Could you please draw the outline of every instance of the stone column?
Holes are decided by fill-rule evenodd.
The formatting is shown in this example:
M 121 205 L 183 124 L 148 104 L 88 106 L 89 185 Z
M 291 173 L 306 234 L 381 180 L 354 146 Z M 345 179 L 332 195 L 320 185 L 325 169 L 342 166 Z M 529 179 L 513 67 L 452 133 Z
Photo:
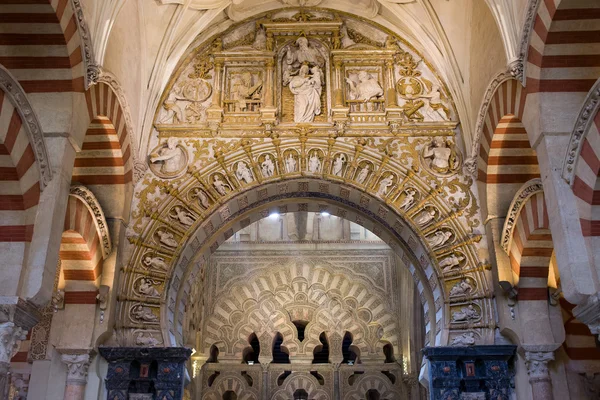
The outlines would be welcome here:
M 532 351 L 526 351 L 525 355 L 527 370 L 529 377 L 529 381 L 532 387 L 533 398 L 537 400 L 551 400 L 553 399 L 551 379 L 548 368 L 548 363 L 554 360 L 554 352 L 550 351 L 540 351 L 536 352 Z
M 336 400 L 341 400 L 340 379 L 340 363 L 334 363 L 333 366 L 333 375 L 334 379 L 333 394 L 333 399 Z
M 0 398 L 8 398 L 7 393 L 9 389 L 10 382 L 9 371 L 11 358 L 18 352 L 22 340 L 25 340 L 27 332 L 21 328 L 17 326 L 12 322 L 5 322 L 0 324 Z
M 264 363 L 266 364 L 261 363 L 262 371 L 262 394 L 261 399 L 265 399 L 269 398 L 269 381 L 268 377 L 269 369 L 269 364 L 271 363 Z
M 64 396 L 64 400 L 84 400 L 85 390 L 88 374 L 88 368 L 91 360 L 90 355 L 87 353 L 63 353 L 61 356 L 61 361 L 67 365 L 67 376 Z

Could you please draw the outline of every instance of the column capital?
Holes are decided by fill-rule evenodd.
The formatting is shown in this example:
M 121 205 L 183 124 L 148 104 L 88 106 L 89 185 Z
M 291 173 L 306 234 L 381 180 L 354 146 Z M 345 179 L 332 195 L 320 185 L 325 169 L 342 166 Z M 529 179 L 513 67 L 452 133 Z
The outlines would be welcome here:
M 80 385 L 84 386 L 87 382 L 88 370 L 91 360 L 90 354 L 86 352 L 84 353 L 74 351 L 73 353 L 69 353 L 63 352 L 61 355 L 61 361 L 66 364 L 68 373 L 66 381 L 67 385 Z
M 0 363 L 10 363 L 11 358 L 18 352 L 21 342 L 26 339 L 27 331 L 20 327 L 9 321 L 7 322 L 0 323 Z
M 530 382 L 543 381 L 550 381 L 550 377 L 548 367 L 548 363 L 554 360 L 555 356 L 553 351 L 525 351 L 525 361 Z
M 599 292 L 591 296 L 589 296 L 585 303 L 576 306 L 573 310 L 573 315 L 581 322 L 588 326 L 592 334 L 597 335 L 600 339 L 600 292 Z

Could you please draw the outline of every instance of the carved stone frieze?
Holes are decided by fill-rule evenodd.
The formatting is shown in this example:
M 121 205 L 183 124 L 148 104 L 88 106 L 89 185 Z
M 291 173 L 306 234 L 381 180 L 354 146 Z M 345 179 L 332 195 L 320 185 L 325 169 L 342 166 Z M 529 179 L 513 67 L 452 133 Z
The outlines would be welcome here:
M 100 238 L 102 245 L 101 249 L 103 258 L 105 260 L 112 251 L 112 244 L 106 220 L 102 209 L 98 201 L 94 195 L 89 189 L 82 185 L 73 185 L 70 189 L 70 195 L 74 196 L 82 201 L 90 211 L 94 217 L 94 222 Z
M 91 37 L 85 19 L 81 0 L 71 0 L 71 5 L 77 26 L 77 30 L 81 39 L 81 49 L 85 70 L 85 88 L 87 89 L 91 86 L 97 83 L 101 73 L 101 70 L 95 59 Z

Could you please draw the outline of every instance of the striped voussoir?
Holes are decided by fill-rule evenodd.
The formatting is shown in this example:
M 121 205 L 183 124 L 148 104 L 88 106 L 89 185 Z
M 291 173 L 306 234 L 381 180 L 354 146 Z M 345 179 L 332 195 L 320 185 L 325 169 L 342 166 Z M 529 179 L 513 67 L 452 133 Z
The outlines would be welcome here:
M 566 338 L 563 346 L 569 358 L 575 361 L 596 360 L 600 360 L 600 350 L 596 345 L 596 338 L 591 332 L 588 326 L 576 319 L 573 314 L 573 308 L 576 307 L 561 296 L 560 301 L 561 310 L 563 318 Z M 582 368 L 586 365 L 582 363 Z
M 1 0 L 0 5 L 0 63 L 10 70 L 27 93 L 43 93 L 84 92 L 84 66 L 81 47 L 81 40 L 73 11 L 69 0 Z
M 87 185 L 125 184 L 131 182 L 132 176 L 130 136 L 127 127 L 123 110 L 116 95 L 110 86 L 104 83 L 99 83 L 90 88 L 85 94 L 89 119 L 89 123 L 82 147 L 82 151 L 77 154 L 73 174 L 72 181 Z
M 528 50 L 527 69 L 527 93 L 555 93 L 559 92 L 582 93 L 587 93 L 600 75 L 600 3 L 596 0 L 542 0 L 536 16 Z
M 525 91 L 517 80 L 509 79 L 498 86 L 488 106 L 482 128 L 482 139 L 480 144 L 478 162 L 478 180 L 483 183 L 494 184 L 521 184 L 539 176 L 539 168 L 536 153 L 531 147 L 526 131 L 520 119 L 523 113 L 525 102 Z
M 40 196 L 40 175 L 35 163 L 35 156 L 20 115 L 8 96 L 0 89 L 0 222 L 0 242 L 30 242 L 33 234 L 33 224 Z
M 582 145 L 579 159 L 577 163 L 572 187 L 577 200 L 578 207 L 582 232 L 585 237 L 591 237 L 600 236 L 600 179 L 598 179 L 600 175 L 600 112 L 598 112 L 590 126 Z
M 549 224 L 548 216 L 543 193 L 537 193 L 527 200 L 520 213 L 516 222 L 509 255 L 512 269 L 519 277 L 519 283 L 518 300 L 527 301 L 548 300 L 548 278 L 550 262 L 554 249 Z

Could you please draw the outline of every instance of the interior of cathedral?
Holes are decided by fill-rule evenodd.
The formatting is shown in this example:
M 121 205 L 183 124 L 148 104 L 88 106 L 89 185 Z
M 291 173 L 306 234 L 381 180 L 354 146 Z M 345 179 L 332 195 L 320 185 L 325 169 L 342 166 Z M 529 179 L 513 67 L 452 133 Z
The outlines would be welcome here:
M 26 400 L 554 400 L 600 399 L 600 2 L 591 0 L 0 0 L 0 399 Z

